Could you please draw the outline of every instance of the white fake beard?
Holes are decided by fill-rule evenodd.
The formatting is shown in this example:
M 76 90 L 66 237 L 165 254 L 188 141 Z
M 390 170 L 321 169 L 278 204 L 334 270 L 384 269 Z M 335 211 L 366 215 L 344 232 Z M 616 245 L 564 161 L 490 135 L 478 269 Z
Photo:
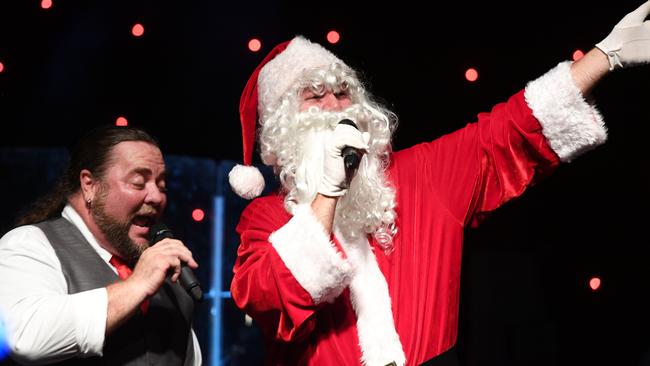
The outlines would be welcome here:
M 352 240 L 375 232 L 383 224 L 392 224 L 393 220 L 386 217 L 393 218 L 394 194 L 387 194 L 386 180 L 380 156 L 376 155 L 365 154 L 362 158 L 358 169 L 348 188 L 348 192 L 338 200 L 334 224 L 346 238 Z M 330 113 L 326 119 L 321 112 L 318 117 L 318 122 L 306 124 L 313 127 L 299 137 L 302 142 L 298 156 L 303 158 L 297 161 L 294 178 L 294 190 L 289 192 L 294 202 L 298 204 L 309 204 L 315 199 L 320 182 L 323 175 L 323 164 L 325 156 L 325 142 L 338 122 L 345 117 L 355 120 L 354 116 Z M 301 116 L 302 124 L 307 116 Z M 386 207 L 392 208 L 387 212 Z M 361 120 L 358 124 L 363 125 Z

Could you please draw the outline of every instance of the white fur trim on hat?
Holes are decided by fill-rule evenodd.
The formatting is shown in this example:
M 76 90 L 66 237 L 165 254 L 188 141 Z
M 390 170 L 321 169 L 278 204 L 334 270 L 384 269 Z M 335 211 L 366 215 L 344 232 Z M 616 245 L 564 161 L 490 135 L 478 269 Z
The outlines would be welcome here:
M 311 42 L 301 36 L 297 36 L 291 42 L 284 51 L 279 54 L 265 65 L 259 73 L 258 82 L 258 114 L 263 117 L 267 108 L 275 108 L 280 98 L 300 76 L 306 70 L 326 66 L 336 62 L 344 64 L 339 58 L 318 44 Z
M 241 197 L 247 199 L 251 199 L 259 196 L 262 192 L 265 186 L 264 179 L 260 171 L 255 167 L 236 164 L 229 173 L 229 182 L 234 192 Z

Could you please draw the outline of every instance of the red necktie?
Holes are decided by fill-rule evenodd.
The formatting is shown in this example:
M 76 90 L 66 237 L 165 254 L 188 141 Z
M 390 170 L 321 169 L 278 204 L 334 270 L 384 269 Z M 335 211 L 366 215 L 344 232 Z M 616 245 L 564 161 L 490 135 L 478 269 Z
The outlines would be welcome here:
M 116 268 L 118 275 L 122 280 L 126 280 L 131 274 L 132 270 L 121 258 L 116 256 L 112 256 L 108 262 Z M 149 304 L 149 300 L 145 299 L 140 305 L 140 308 L 143 314 L 146 314 L 148 309 Z

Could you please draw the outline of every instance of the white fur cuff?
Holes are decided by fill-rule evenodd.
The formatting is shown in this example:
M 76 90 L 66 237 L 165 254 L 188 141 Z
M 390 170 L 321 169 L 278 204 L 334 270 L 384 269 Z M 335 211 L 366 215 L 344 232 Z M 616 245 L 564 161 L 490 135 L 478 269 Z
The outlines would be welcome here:
M 287 267 L 299 283 L 311 296 L 315 304 L 326 302 L 332 302 L 350 283 L 352 271 L 350 263 L 342 257 L 330 240 L 324 229 L 314 216 L 309 205 L 299 205 L 294 210 L 294 215 L 290 221 L 270 236 L 269 240 Z
M 534 115 L 542 126 L 544 135 L 552 148 L 563 162 L 568 162 L 583 153 L 605 142 L 607 138 L 607 131 L 601 115 L 595 107 L 588 104 L 575 84 L 570 73 L 570 60 L 559 64 L 548 72 L 537 79 L 527 84 L 525 91 L 525 98 Z

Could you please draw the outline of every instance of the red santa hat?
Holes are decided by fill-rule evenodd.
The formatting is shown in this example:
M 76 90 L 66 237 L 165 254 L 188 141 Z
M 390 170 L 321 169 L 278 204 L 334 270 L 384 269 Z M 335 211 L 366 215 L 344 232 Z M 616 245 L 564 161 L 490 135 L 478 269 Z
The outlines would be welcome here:
M 260 195 L 264 188 L 264 179 L 258 169 L 252 165 L 258 114 L 263 122 L 267 117 L 267 111 L 271 111 L 276 108 L 281 98 L 299 78 L 304 71 L 329 65 L 336 62 L 344 64 L 341 60 L 320 45 L 313 43 L 301 36 L 297 36 L 290 41 L 283 42 L 275 47 L 271 51 L 257 67 L 249 79 L 241 96 L 239 110 L 242 130 L 243 154 L 243 165 L 238 164 L 229 172 L 229 181 L 233 191 L 243 198 L 251 199 Z

